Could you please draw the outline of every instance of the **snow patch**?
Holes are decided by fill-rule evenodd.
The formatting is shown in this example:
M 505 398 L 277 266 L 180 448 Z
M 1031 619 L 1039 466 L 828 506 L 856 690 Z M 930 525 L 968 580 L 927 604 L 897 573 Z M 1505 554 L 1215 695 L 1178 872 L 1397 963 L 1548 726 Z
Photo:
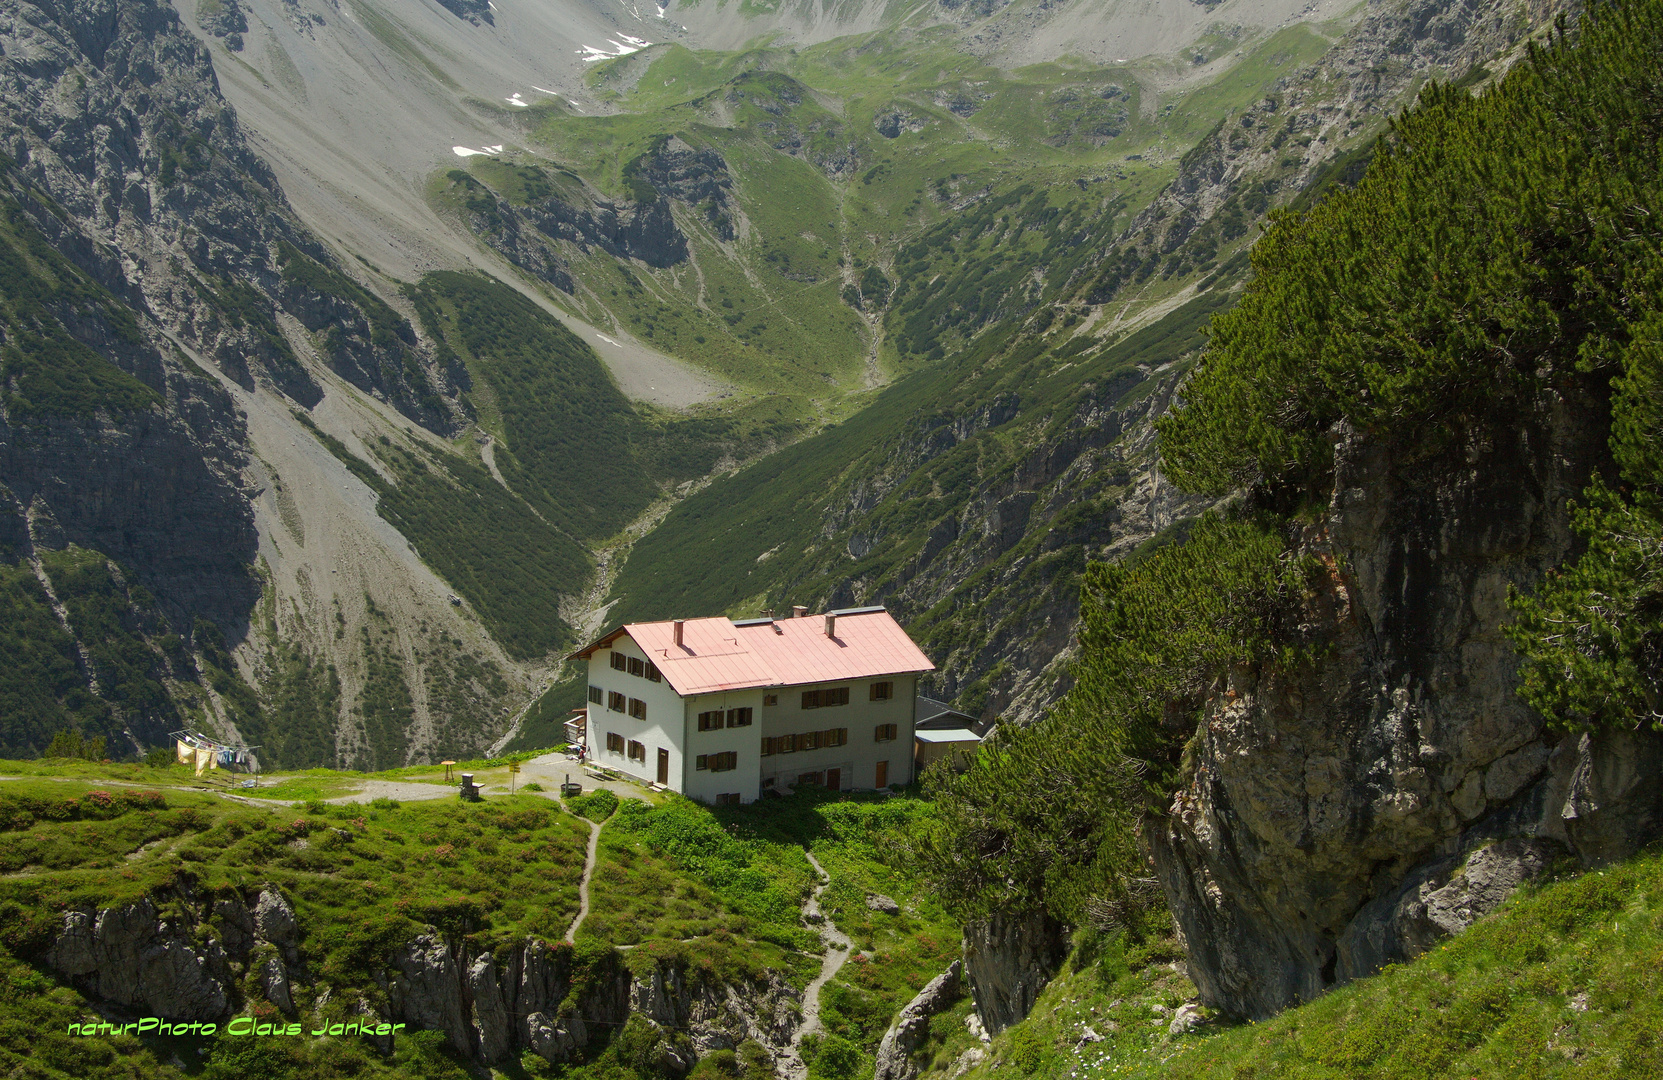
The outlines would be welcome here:
M 530 107 L 530 104 L 522 99 L 520 92 L 515 92 L 513 95 L 505 99 L 511 105 L 519 107 Z
M 467 157 L 483 155 L 492 156 L 499 155 L 503 149 L 503 144 L 498 144 L 482 148 L 474 148 L 462 146 L 453 146 L 453 152 L 460 157 Z
M 621 347 L 618 342 L 604 335 L 597 332 L 595 335 L 598 339 L 606 343 L 615 347 Z
M 584 45 L 579 53 L 586 63 L 626 56 L 650 46 L 653 42 L 627 35 L 619 34 L 609 42 L 607 49 Z

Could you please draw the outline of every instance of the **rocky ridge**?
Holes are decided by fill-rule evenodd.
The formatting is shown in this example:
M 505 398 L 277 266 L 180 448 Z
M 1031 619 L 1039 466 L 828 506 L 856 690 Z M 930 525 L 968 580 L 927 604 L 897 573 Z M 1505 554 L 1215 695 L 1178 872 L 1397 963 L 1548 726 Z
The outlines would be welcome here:
M 102 909 L 78 908 L 67 911 L 45 954 L 45 963 L 85 992 L 123 1010 L 178 1021 L 224 1021 L 252 1002 L 264 1001 L 291 1018 L 302 1008 L 349 1022 L 397 1022 L 443 1033 L 455 1052 L 482 1065 L 502 1065 L 527 1049 L 555 1065 L 580 1060 L 594 1030 L 640 1017 L 658 1029 L 660 1065 L 672 1074 L 685 1074 L 700 1056 L 754 1039 L 776 1054 L 786 1051 L 797 1022 L 797 993 L 775 974 L 758 983 L 724 984 L 677 961 L 659 960 L 635 975 L 616 950 L 580 954 L 569 944 L 527 940 L 496 952 L 479 953 L 433 928 L 393 951 L 373 974 L 374 991 L 339 1002 L 308 966 L 293 908 L 280 891 L 268 884 L 237 895 L 199 896 L 185 883 L 174 894 Z
M 368 621 L 369 593 L 397 612 L 428 602 L 417 619 L 475 643 L 483 635 L 444 600 L 448 589 L 417 564 L 396 580 L 355 582 L 341 610 L 315 587 L 329 567 L 288 566 L 307 557 L 299 503 L 332 499 L 331 518 L 357 514 L 395 558 L 415 562 L 404 539 L 381 541 L 373 500 L 341 487 L 355 483 L 337 467 L 328 493 L 295 492 L 292 483 L 317 471 L 298 444 L 314 439 L 293 417 L 308 413 L 356 442 L 342 406 L 363 426 L 449 433 L 465 418 L 459 367 L 442 365 L 389 298 L 354 277 L 299 221 L 219 91 L 208 49 L 184 30 L 172 8 L 156 2 L 36 4 L 0 4 L 0 160 L 11 265 L 4 332 L 18 359 L 6 361 L 0 411 L 0 518 L 7 565 L 22 558 L 50 595 L 53 581 L 41 553 L 81 548 L 107 556 L 114 574 L 148 591 L 122 618 L 136 626 L 152 602 L 166 623 L 144 633 L 152 684 L 168 703 L 137 715 L 99 670 L 100 641 L 81 638 L 71 604 L 55 603 L 58 624 L 79 650 L 80 690 L 59 682 L 51 693 L 91 695 L 83 715 L 112 714 L 112 753 L 163 743 L 168 728 L 196 722 L 237 738 L 227 687 L 205 687 L 199 619 L 215 625 L 239 657 L 223 656 L 219 679 L 250 680 L 272 696 L 281 663 L 250 643 L 263 557 L 289 610 L 317 630 L 298 643 L 318 671 L 335 663 L 347 686 L 334 705 L 347 707 L 366 674 L 352 638 L 321 633 L 326 617 Z M 229 47 L 241 10 L 229 0 L 207 14 Z M 49 372 L 68 355 L 85 375 L 79 385 Z M 487 637 L 481 644 L 486 660 L 502 661 Z M 323 716 L 320 734 L 326 734 L 343 716 Z M 418 693 L 414 721 L 428 720 Z M 488 743 L 492 731 L 462 733 Z
M 1194 738 L 1193 768 L 1164 818 L 1149 825 L 1143 838 L 1188 948 L 1190 973 L 1207 1006 L 1257 1019 L 1418 952 L 1490 911 L 1518 885 L 1566 856 L 1591 866 L 1634 853 L 1663 823 L 1663 740 L 1652 734 L 1609 732 L 1578 737 L 1555 733 L 1514 693 L 1518 657 L 1502 631 L 1509 587 L 1526 589 L 1575 550 L 1567 508 L 1606 456 L 1605 409 L 1591 387 L 1556 391 L 1513 429 L 1472 436 L 1445 459 L 1430 463 L 1387 449 L 1356 433 L 1339 432 L 1332 499 L 1323 517 L 1307 529 L 1301 547 L 1332 568 L 1326 584 L 1308 607 L 1306 629 L 1321 659 L 1291 671 L 1271 666 L 1235 669 L 1211 695 Z

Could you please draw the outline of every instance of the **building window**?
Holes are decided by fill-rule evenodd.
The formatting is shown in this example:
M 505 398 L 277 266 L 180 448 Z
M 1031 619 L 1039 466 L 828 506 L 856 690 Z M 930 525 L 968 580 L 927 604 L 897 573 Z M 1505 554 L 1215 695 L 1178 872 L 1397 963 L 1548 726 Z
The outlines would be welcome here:
M 720 730 L 723 726 L 723 712 L 719 710 L 700 712 L 697 717 L 697 729 L 701 731 Z
M 765 694 L 763 701 L 764 707 L 776 707 L 778 704 L 778 694 Z
M 612 669 L 622 671 L 626 670 L 626 659 L 623 653 L 614 651 L 610 653 L 610 664 Z
M 647 708 L 646 704 L 643 700 L 632 698 L 628 700 L 628 711 L 630 716 L 643 721 L 647 719 Z
M 776 752 L 775 748 L 777 739 L 765 737 L 761 739 L 761 756 L 772 756 Z
M 805 710 L 810 709 L 815 709 L 821 707 L 821 691 L 815 690 L 810 691 L 803 691 L 801 697 L 801 708 Z
M 821 732 L 808 732 L 797 735 L 798 749 L 806 751 L 820 748 L 821 743 Z
M 890 700 L 893 696 L 893 681 L 880 681 L 871 684 L 869 690 L 869 700 L 875 701 Z
M 595 704 L 601 704 L 603 701 L 603 691 L 601 687 L 593 685 L 588 685 L 588 702 Z
M 881 725 L 877 725 L 874 730 L 874 742 L 886 742 L 895 740 L 898 736 L 898 725 L 894 724 L 885 724 Z
M 798 785 L 824 786 L 824 774 L 821 772 L 809 772 L 798 775 L 796 783 Z
M 753 710 L 750 706 L 726 710 L 726 726 L 730 728 L 748 726 L 752 725 Z
M 830 729 L 821 733 L 821 745 L 827 747 L 844 746 L 847 742 L 847 728 L 840 728 L 836 729 Z
M 802 695 L 802 708 L 806 709 L 844 705 L 849 703 L 849 687 L 835 687 L 820 690 L 804 691 Z
M 606 735 L 606 749 L 610 752 L 623 753 L 625 749 L 625 741 L 622 735 L 609 732 Z
M 663 678 L 662 674 L 655 664 L 649 661 L 645 665 L 645 676 L 649 681 L 658 682 L 662 682 Z
M 695 770 L 702 771 L 707 769 L 708 755 L 697 755 L 695 758 Z
M 722 793 L 717 795 L 715 803 L 719 806 L 736 806 L 741 805 L 741 793 Z
M 646 759 L 646 749 L 643 743 L 631 739 L 628 743 L 628 757 L 632 760 L 638 760 L 644 763 Z
M 625 695 L 620 692 L 614 691 L 609 691 L 607 697 L 607 706 L 611 711 L 626 712 L 627 703 Z
M 708 764 L 710 771 L 716 772 L 723 771 L 731 771 L 737 768 L 737 752 L 733 751 L 708 755 Z

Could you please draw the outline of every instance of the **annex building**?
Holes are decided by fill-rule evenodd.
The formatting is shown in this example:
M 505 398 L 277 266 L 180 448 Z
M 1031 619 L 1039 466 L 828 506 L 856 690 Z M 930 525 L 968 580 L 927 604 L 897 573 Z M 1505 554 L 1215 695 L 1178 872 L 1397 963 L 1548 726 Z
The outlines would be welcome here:
M 799 607 L 793 617 L 734 621 L 721 617 L 621 625 L 570 657 L 588 663 L 587 743 L 591 761 L 708 803 L 749 803 L 768 790 L 808 784 L 843 790 L 905 784 L 912 780 L 917 681 L 935 667 L 884 608 L 846 609 L 810 617 Z

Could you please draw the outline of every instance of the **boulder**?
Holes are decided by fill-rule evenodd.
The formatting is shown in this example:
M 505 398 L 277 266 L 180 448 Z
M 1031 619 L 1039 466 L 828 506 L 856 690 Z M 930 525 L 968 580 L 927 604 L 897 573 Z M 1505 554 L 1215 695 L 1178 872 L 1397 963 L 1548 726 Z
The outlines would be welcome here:
M 930 1018 L 947 1008 L 962 996 L 961 981 L 962 962 L 956 959 L 947 970 L 927 984 L 900 1013 L 884 1035 L 876 1054 L 875 1080 L 913 1080 L 919 1070 L 910 1056 L 927 1035 Z

